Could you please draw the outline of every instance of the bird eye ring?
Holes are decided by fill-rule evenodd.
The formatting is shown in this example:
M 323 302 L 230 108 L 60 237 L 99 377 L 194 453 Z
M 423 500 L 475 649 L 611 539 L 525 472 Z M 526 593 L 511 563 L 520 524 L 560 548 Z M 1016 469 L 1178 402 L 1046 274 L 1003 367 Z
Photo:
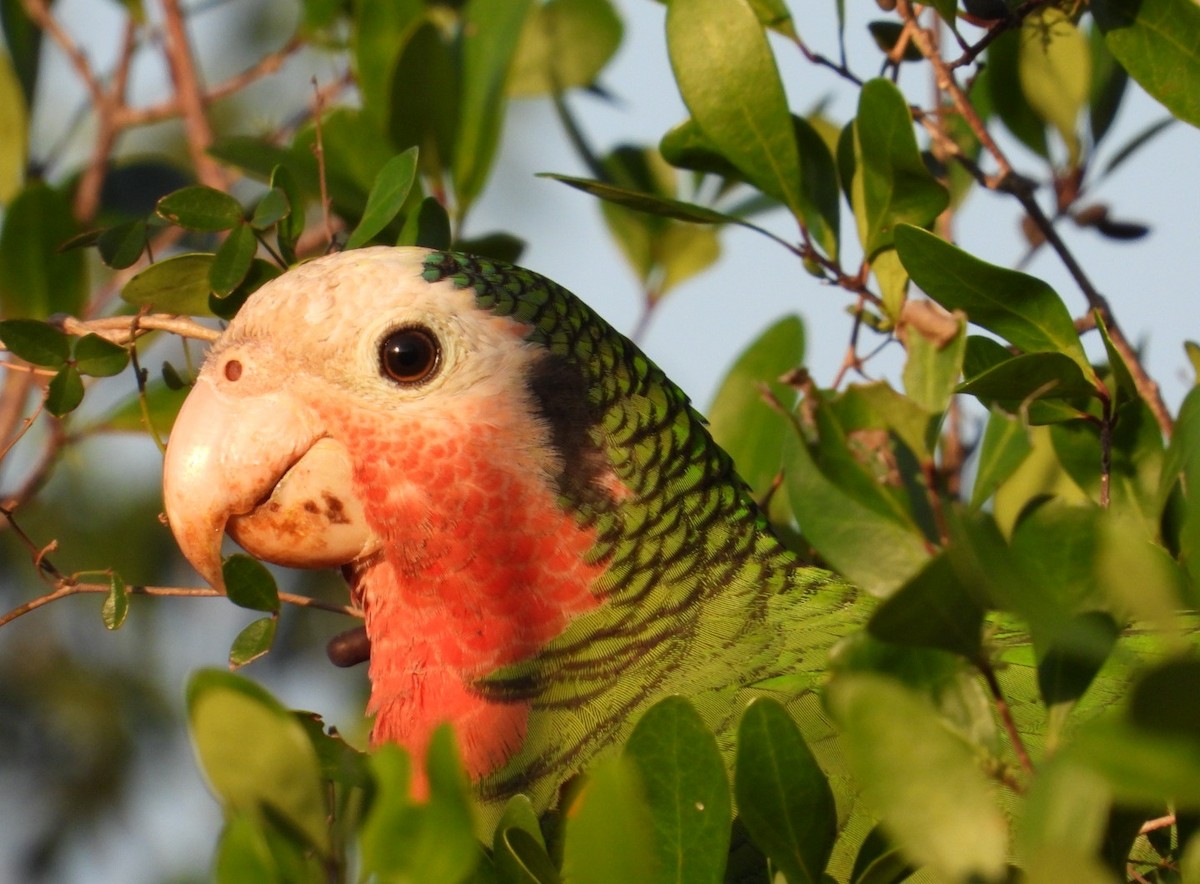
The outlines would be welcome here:
M 393 381 L 406 386 L 422 384 L 434 376 L 440 367 L 442 354 L 440 342 L 432 332 L 420 325 L 393 330 L 380 342 L 379 353 L 381 372 Z

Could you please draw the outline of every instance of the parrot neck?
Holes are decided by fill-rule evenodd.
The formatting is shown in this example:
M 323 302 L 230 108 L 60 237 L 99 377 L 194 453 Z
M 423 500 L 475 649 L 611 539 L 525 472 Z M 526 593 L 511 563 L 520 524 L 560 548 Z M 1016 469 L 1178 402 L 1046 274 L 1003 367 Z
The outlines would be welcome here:
M 500 440 L 463 449 L 429 429 L 407 434 L 407 444 L 391 446 L 384 457 L 368 462 L 357 479 L 372 527 L 383 540 L 381 555 L 356 576 L 353 589 L 364 609 L 371 646 L 369 711 L 375 715 L 372 743 L 397 742 L 410 750 L 419 763 L 436 726 L 452 721 L 469 775 L 477 779 L 499 768 L 524 742 L 528 703 L 484 698 L 473 683 L 504 666 L 532 657 L 576 617 L 600 604 L 592 584 L 605 567 L 586 561 L 595 536 L 562 509 L 545 481 Z

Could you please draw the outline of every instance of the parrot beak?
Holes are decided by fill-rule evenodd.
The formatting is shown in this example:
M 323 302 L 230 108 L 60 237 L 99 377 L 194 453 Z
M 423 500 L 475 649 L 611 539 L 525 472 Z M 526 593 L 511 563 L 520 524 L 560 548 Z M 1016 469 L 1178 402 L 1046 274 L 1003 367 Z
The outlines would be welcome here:
M 313 418 L 293 397 L 282 391 L 241 397 L 219 390 L 207 375 L 202 374 L 180 411 L 169 438 L 164 465 L 164 502 L 168 523 L 185 557 L 211 586 L 223 591 L 221 544 L 226 531 L 253 556 L 289 567 L 320 568 L 342 566 L 372 554 L 378 545 L 353 488 L 351 459 L 343 445 L 325 435 Z

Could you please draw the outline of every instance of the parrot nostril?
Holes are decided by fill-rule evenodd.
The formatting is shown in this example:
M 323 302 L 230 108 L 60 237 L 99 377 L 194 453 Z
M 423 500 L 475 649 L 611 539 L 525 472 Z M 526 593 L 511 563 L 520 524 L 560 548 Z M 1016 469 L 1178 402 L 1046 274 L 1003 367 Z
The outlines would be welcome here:
M 227 379 L 232 382 L 238 381 L 242 374 L 242 364 L 237 359 L 231 359 L 224 365 L 224 374 Z

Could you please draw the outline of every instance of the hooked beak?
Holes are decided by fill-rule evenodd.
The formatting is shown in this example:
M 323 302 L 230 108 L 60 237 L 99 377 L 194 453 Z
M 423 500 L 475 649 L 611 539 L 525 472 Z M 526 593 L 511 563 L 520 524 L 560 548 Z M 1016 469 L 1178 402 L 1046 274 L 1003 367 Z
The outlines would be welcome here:
M 203 372 L 179 413 L 168 442 L 164 466 L 164 502 L 168 523 L 185 557 L 211 586 L 223 591 L 221 544 L 226 531 L 253 556 L 289 567 L 320 568 L 341 566 L 373 554 L 377 544 L 353 488 L 351 457 L 342 444 L 327 436 L 310 411 L 284 390 L 243 397 L 220 389 Z

